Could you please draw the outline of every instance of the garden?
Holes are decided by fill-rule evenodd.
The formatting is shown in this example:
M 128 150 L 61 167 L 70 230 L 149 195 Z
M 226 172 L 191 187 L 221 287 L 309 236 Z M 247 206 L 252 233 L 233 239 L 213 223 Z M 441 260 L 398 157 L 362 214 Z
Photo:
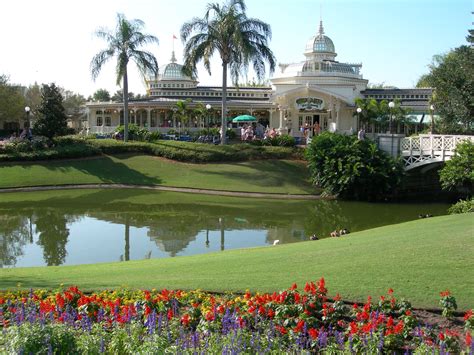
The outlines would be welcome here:
M 397 299 L 395 290 L 390 289 L 377 299 L 368 298 L 364 303 L 345 303 L 339 294 L 329 293 L 323 277 L 316 282 L 306 282 L 302 290 L 295 284 L 286 290 L 270 293 L 217 294 L 200 291 L 160 290 L 137 290 L 123 289 L 86 294 L 76 287 L 56 290 L 4 291 L 0 293 L 0 322 L 3 328 L 2 347 L 14 353 L 118 353 L 122 354 L 151 353 L 269 353 L 281 352 L 294 353 L 308 352 L 341 353 L 386 353 L 390 352 L 423 354 L 428 353 L 468 353 L 473 351 L 472 333 L 474 329 L 474 316 L 472 310 L 460 314 L 456 313 L 456 300 L 448 290 L 440 291 L 440 304 L 444 314 L 429 314 L 412 308 L 410 302 L 404 299 Z

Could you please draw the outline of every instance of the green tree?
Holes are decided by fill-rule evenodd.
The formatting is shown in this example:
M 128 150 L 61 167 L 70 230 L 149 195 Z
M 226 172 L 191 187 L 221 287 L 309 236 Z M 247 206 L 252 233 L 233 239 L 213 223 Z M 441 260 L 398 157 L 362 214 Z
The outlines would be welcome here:
M 20 128 L 20 123 L 22 119 L 25 119 L 25 113 L 24 109 L 26 105 L 26 101 L 23 94 L 22 89 L 20 86 L 10 84 L 8 76 L 4 75 L 0 75 L 0 121 L 18 122 L 18 128 Z
M 432 99 L 436 112 L 442 117 L 437 123 L 437 131 L 443 133 L 472 132 L 474 128 L 474 47 L 462 46 L 451 51 L 445 55 L 438 55 L 433 57 L 433 61 L 430 66 L 430 73 L 420 78 L 418 84 L 425 86 L 429 85 L 434 88 L 435 97 Z
M 158 39 L 154 36 L 142 33 L 144 22 L 138 19 L 132 20 L 127 20 L 123 14 L 117 14 L 117 24 L 114 31 L 103 29 L 96 30 L 96 35 L 107 42 L 107 48 L 101 51 L 94 56 L 91 62 L 90 66 L 93 79 L 96 79 L 105 63 L 114 57 L 117 57 L 116 73 L 117 85 L 122 81 L 124 110 L 124 140 L 128 141 L 128 116 L 129 112 L 128 107 L 128 64 L 130 60 L 134 61 L 143 76 L 150 72 L 156 74 L 158 71 L 158 64 L 154 55 L 147 51 L 140 50 L 141 46 L 154 43 L 158 44 Z
M 41 104 L 41 85 L 40 85 L 36 82 L 32 85 L 28 86 L 27 90 L 25 95 L 26 103 L 30 108 L 30 119 L 36 117 L 37 115 L 37 111 Z
M 53 83 L 49 85 L 43 85 L 42 90 L 42 100 L 39 108 L 38 109 L 38 116 L 35 122 L 34 127 L 35 133 L 52 139 L 54 136 L 65 135 L 67 132 L 67 118 L 63 104 L 63 97 L 59 88 Z
M 440 172 L 440 180 L 442 188 L 448 190 L 459 189 L 467 195 L 472 196 L 474 189 L 474 143 L 467 141 L 456 146 L 455 154 L 451 159 L 446 162 L 444 167 Z
M 378 200 L 383 199 L 393 194 L 401 181 L 403 170 L 401 163 L 394 160 L 382 151 L 378 149 L 375 143 L 368 140 L 359 141 L 356 137 L 325 132 L 313 139 L 307 150 L 306 155 L 313 183 L 324 189 L 325 194 L 338 196 L 344 198 L 362 200 Z
M 111 98 L 112 101 L 117 102 L 123 102 L 123 90 L 117 90 Z M 132 92 L 128 92 L 128 96 L 127 94 L 128 100 L 132 100 L 135 99 L 135 94 Z
M 181 123 L 183 127 L 187 126 L 192 115 L 193 111 L 189 106 L 190 102 L 191 104 L 191 99 L 187 98 L 189 99 L 183 100 L 178 100 L 175 105 L 175 108 L 173 109 L 174 113 L 173 115 L 176 120 Z
M 228 0 L 224 5 L 213 3 L 208 4 L 203 18 L 193 18 L 190 22 L 186 22 L 181 29 L 181 39 L 185 44 L 184 53 L 185 61 L 184 66 L 187 71 L 196 74 L 196 64 L 202 60 L 207 70 L 211 75 L 210 60 L 216 50 L 221 58 L 223 71 L 222 78 L 222 104 L 221 117 L 222 135 L 221 144 L 225 144 L 225 136 L 227 121 L 227 78 L 229 66 L 231 77 L 236 85 L 241 73 L 246 73 L 251 62 L 258 79 L 262 79 L 265 73 L 265 62 L 269 64 L 270 72 L 274 72 L 276 59 L 268 46 L 268 41 L 271 37 L 271 29 L 269 25 L 257 19 L 246 17 L 246 6 L 243 0 Z
M 109 91 L 105 89 L 99 89 L 95 91 L 92 97 L 94 101 L 101 102 L 106 102 L 111 100 L 111 97 Z

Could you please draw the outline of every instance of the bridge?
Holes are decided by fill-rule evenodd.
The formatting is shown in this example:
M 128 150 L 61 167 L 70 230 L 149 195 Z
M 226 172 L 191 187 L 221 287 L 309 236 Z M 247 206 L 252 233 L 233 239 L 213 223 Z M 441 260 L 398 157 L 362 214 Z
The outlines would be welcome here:
M 405 170 L 409 170 L 429 164 L 442 162 L 450 159 L 454 154 L 455 149 L 457 145 L 465 141 L 470 141 L 474 143 L 474 136 L 450 135 L 432 135 L 428 134 L 412 137 L 408 137 L 400 139 L 400 154 L 404 164 Z

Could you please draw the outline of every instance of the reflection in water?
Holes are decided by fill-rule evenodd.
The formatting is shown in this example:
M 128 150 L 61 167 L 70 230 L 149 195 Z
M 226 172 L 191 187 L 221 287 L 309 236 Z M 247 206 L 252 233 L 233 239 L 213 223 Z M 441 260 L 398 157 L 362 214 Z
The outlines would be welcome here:
M 316 234 L 320 237 L 327 237 L 332 230 L 346 228 L 352 232 L 389 224 L 416 219 L 419 213 L 444 214 L 448 205 L 441 204 L 419 205 L 409 204 L 375 204 L 333 201 L 271 201 L 251 199 L 225 198 L 132 190 L 86 190 L 82 191 L 63 191 L 34 194 L 10 194 L 3 196 L 0 202 L 0 266 L 58 265 L 115 261 L 119 255 L 121 260 L 196 254 L 227 249 L 273 244 L 277 238 L 282 244 L 308 240 L 309 235 Z M 3 198 L 7 197 L 12 200 L 5 202 Z M 31 196 L 36 196 L 34 200 L 28 200 Z

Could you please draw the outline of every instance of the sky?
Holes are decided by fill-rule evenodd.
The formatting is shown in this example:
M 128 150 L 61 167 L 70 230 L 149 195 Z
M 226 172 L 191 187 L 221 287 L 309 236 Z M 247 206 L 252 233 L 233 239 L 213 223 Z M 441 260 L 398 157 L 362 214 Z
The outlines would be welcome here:
M 289 63 L 304 60 L 303 52 L 308 39 L 318 32 L 320 17 L 323 21 L 325 34 L 333 40 L 338 55 L 336 60 L 348 63 L 362 63 L 362 75 L 372 83 L 380 83 L 401 88 L 413 87 L 421 75 L 428 72 L 428 65 L 434 55 L 441 54 L 466 43 L 465 38 L 473 23 L 474 0 L 246 0 L 247 16 L 259 19 L 271 25 L 273 35 L 269 45 L 279 63 Z M 173 34 L 179 39 L 174 41 L 174 46 L 178 62 L 183 63 L 182 52 L 183 46 L 179 36 L 181 25 L 195 17 L 203 17 L 206 5 L 212 0 L 88 0 L 76 1 L 54 0 L 16 0 L 3 3 L 0 25 L 0 74 L 8 74 L 11 83 L 25 85 L 54 82 L 65 89 L 87 96 L 92 95 L 97 89 L 104 88 L 113 93 L 120 88 L 116 83 L 114 60 L 105 65 L 97 79 L 93 82 L 90 72 L 90 61 L 95 54 L 106 47 L 106 43 L 93 34 L 98 28 L 115 28 L 116 13 L 122 13 L 129 19 L 142 19 L 145 24 L 144 32 L 158 37 L 160 44 L 145 48 L 156 56 L 161 70 L 170 61 L 173 45 Z M 210 76 L 201 65 L 198 71 L 200 85 L 221 85 L 222 77 L 221 64 L 217 53 L 213 58 Z M 135 93 L 145 93 L 145 85 L 133 63 L 129 70 L 129 90 Z M 250 72 L 246 80 L 251 80 L 253 76 Z

